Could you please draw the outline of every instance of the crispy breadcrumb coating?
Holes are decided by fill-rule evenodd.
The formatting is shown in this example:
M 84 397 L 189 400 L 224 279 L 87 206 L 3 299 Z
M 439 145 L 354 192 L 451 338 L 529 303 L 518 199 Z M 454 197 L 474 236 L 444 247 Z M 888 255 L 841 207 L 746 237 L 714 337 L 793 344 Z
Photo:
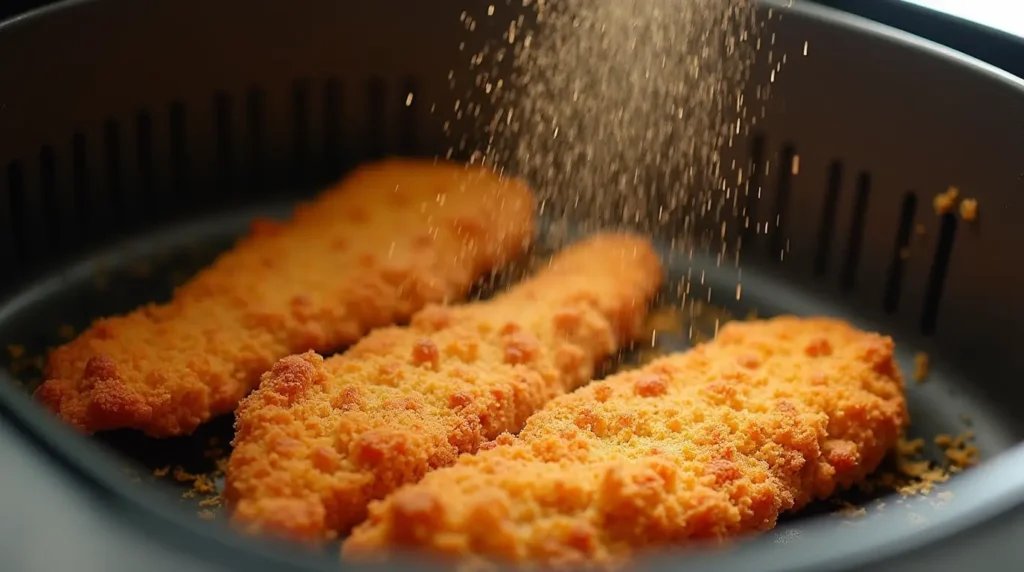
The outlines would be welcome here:
M 623 565 L 638 552 L 699 539 L 720 539 L 772 528 L 781 513 L 798 509 L 864 479 L 896 445 L 907 418 L 901 376 L 894 361 L 892 340 L 833 320 L 784 317 L 760 322 L 734 322 L 724 326 L 716 340 L 688 352 L 660 359 L 643 368 L 619 374 L 556 399 L 530 419 L 519 436 L 503 435 L 475 456 L 465 456 L 453 467 L 442 469 L 370 506 L 368 520 L 355 529 L 343 547 L 345 556 L 364 558 L 383 554 L 392 548 L 419 549 L 470 562 L 482 560 L 564 568 L 605 568 Z
M 649 304 L 663 280 L 658 257 L 646 239 L 627 234 L 606 234 L 569 246 L 537 275 L 492 300 L 458 307 L 429 307 L 414 317 L 409 328 L 389 328 L 375 331 L 344 354 L 325 360 L 314 352 L 282 359 L 265 375 L 259 388 L 237 410 L 235 448 L 230 460 L 225 496 L 234 508 L 234 520 L 249 532 L 263 532 L 314 543 L 345 533 L 366 516 L 366 504 L 424 476 L 429 470 L 453 464 L 460 453 L 471 453 L 504 432 L 516 432 L 544 403 L 590 380 L 601 363 L 638 334 Z
M 363 167 L 313 201 L 298 207 L 290 222 L 256 221 L 249 236 L 175 292 L 169 304 L 150 304 L 124 316 L 97 320 L 84 334 L 50 353 L 45 382 L 36 392 L 37 399 L 83 432 L 135 427 L 156 438 L 187 434 L 212 417 L 232 411 L 277 359 L 305 350 L 329 351 L 350 345 L 374 328 L 405 320 L 427 304 L 461 298 L 477 278 L 523 252 L 533 234 L 533 194 L 520 182 L 503 180 L 488 171 L 453 164 L 392 160 Z

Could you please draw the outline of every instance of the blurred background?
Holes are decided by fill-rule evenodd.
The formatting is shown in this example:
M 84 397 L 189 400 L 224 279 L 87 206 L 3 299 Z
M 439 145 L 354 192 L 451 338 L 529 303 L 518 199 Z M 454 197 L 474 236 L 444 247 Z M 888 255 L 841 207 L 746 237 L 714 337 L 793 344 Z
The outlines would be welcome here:
M 945 45 L 1001 68 L 1020 77 L 1024 77 L 1024 0 L 812 0 L 818 3 L 836 8 L 883 23 Z M 30 10 L 55 3 L 57 0 L 0 0 L 0 20 L 12 17 Z

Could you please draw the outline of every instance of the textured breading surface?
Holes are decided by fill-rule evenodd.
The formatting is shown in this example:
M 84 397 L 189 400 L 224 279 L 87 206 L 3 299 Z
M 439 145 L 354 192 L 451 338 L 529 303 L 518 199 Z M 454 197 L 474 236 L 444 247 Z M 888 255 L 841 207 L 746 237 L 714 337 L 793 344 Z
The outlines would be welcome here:
M 256 221 L 249 236 L 176 291 L 168 304 L 144 306 L 127 315 L 97 320 L 85 333 L 50 354 L 44 383 L 35 394 L 40 401 L 83 432 L 133 427 L 158 437 L 188 434 L 212 416 L 232 411 L 277 359 L 306 350 L 329 351 L 352 344 L 371 329 L 407 319 L 427 304 L 463 297 L 476 278 L 523 252 L 533 234 L 533 200 L 531 192 L 520 182 L 502 180 L 487 171 L 454 164 L 393 160 L 364 166 L 314 200 L 298 207 L 289 222 Z
M 314 543 L 345 533 L 366 516 L 366 504 L 424 476 L 429 470 L 453 464 L 460 453 L 471 453 L 504 432 L 516 432 L 544 403 L 591 380 L 598 365 L 639 333 L 644 316 L 663 279 L 658 257 L 645 239 L 626 234 L 598 235 L 567 248 L 538 274 L 492 300 L 456 307 L 432 306 L 417 314 L 409 327 L 376 330 L 344 354 L 325 360 L 313 353 L 281 359 L 237 410 L 235 448 L 229 462 L 226 496 L 234 507 L 234 519 L 250 532 L 266 532 Z
M 455 466 L 434 472 L 421 481 L 371 505 L 369 519 L 354 530 L 344 546 L 344 554 L 363 558 L 394 548 L 425 549 L 444 556 L 565 567 L 605 568 L 620 565 L 640 551 L 698 539 L 719 539 L 773 528 L 780 513 L 797 509 L 866 477 L 895 445 L 907 418 L 901 376 L 894 361 L 892 339 L 859 331 L 837 320 L 783 317 L 768 321 L 727 324 L 713 342 L 592 384 L 553 401 L 531 419 L 517 438 L 504 434 L 477 455 L 462 457 Z

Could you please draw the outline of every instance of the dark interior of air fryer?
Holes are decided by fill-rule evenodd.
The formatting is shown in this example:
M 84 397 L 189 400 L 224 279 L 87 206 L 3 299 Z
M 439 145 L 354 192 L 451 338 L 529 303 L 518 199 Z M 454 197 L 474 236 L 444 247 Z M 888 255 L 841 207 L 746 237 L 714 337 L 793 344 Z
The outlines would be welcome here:
M 460 2 L 314 2 L 292 9 L 232 1 L 211 3 L 169 2 L 140 3 L 118 0 L 72 4 L 0 29 L 0 53 L 35 53 L 17 62 L 5 54 L 0 114 L 0 260 L 5 301 L 0 308 L 1 379 L 22 391 L 5 394 L 5 413 L 49 425 L 47 414 L 21 403 L 40 382 L 46 354 L 102 316 L 121 314 L 147 302 L 168 300 L 174 289 L 232 245 L 256 216 L 286 217 L 291 207 L 366 160 L 394 155 L 467 158 L 484 147 L 488 134 L 464 121 L 454 134 L 448 111 L 463 94 L 449 89 L 449 73 L 464 74 L 468 54 L 507 27 L 514 6 L 499 3 L 489 24 L 487 3 L 475 3 L 480 30 L 466 31 Z M 1020 193 L 1012 158 L 1024 157 L 1023 143 L 1016 137 L 1024 95 L 1003 79 L 944 54 L 801 5 L 761 7 L 758 17 L 762 41 L 746 92 L 766 95 L 757 125 L 738 136 L 722 163 L 750 164 L 750 192 L 737 204 L 743 264 L 720 260 L 708 244 L 666 257 L 669 278 L 658 308 L 675 308 L 673 320 L 649 326 L 662 350 L 679 350 L 713 334 L 726 320 L 789 314 L 834 316 L 895 338 L 913 422 L 898 450 L 867 485 L 784 518 L 767 538 L 796 547 L 813 530 L 840 538 L 885 529 L 885 544 L 967 513 L 984 501 L 985 493 L 957 483 L 1015 445 L 1024 433 L 1016 414 L 1024 395 L 1014 382 L 1023 362 L 1012 343 L 1024 323 L 1024 312 L 1003 305 L 1024 283 L 1020 266 L 1000 262 L 1013 256 Z M 219 497 L 234 419 L 227 414 L 186 437 L 156 440 L 130 430 L 102 433 L 93 438 L 112 451 L 124 478 L 109 487 L 140 487 L 170 494 L 170 502 L 202 526 L 216 527 L 228 519 Z M 936 212 L 932 200 L 953 186 L 979 206 L 978 218 Z M 683 227 L 682 220 L 655 238 L 688 240 L 707 229 Z M 650 353 L 646 342 L 620 356 L 626 364 Z M 82 439 L 67 432 L 58 450 Z

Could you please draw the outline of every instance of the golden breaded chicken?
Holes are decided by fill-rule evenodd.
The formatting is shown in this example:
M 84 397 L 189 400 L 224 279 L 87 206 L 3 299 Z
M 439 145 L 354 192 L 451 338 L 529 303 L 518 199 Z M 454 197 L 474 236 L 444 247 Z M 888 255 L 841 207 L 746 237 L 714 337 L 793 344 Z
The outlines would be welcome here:
M 83 432 L 132 427 L 157 438 L 187 434 L 211 417 L 232 411 L 277 359 L 306 350 L 331 351 L 353 344 L 371 329 L 406 320 L 428 303 L 462 298 L 477 278 L 525 251 L 534 231 L 532 192 L 519 182 L 502 180 L 488 171 L 453 164 L 392 160 L 363 167 L 310 203 L 299 206 L 289 222 L 257 221 L 250 235 L 175 292 L 169 304 L 145 306 L 125 316 L 98 320 L 78 338 L 50 353 L 45 382 L 36 392 L 37 399 Z
M 393 549 L 420 549 L 470 562 L 505 562 L 561 568 L 610 568 L 620 566 L 638 552 L 697 539 L 719 539 L 772 528 L 781 513 L 798 509 L 866 477 L 895 445 L 908 417 L 891 339 L 859 331 L 839 321 L 785 317 L 768 321 L 727 324 L 714 341 L 685 353 L 662 358 L 641 369 L 619 374 L 552 401 L 531 419 L 518 437 L 503 435 L 475 456 L 463 456 L 455 466 L 440 470 L 370 506 L 370 518 L 356 529 L 344 545 L 343 554 L 363 558 Z
M 235 448 L 229 462 L 225 496 L 232 505 L 234 520 L 246 529 L 316 543 L 344 533 L 366 517 L 366 505 L 405 484 L 420 480 L 429 470 L 453 464 L 460 453 L 471 453 L 504 432 L 518 432 L 529 416 L 550 400 L 590 380 L 599 364 L 638 334 L 649 304 L 663 280 L 659 258 L 645 239 L 625 234 L 600 235 L 568 247 L 534 277 L 490 301 L 455 307 L 429 307 L 414 317 L 409 327 L 376 330 L 344 354 L 325 360 L 313 353 L 281 359 L 237 410 Z

